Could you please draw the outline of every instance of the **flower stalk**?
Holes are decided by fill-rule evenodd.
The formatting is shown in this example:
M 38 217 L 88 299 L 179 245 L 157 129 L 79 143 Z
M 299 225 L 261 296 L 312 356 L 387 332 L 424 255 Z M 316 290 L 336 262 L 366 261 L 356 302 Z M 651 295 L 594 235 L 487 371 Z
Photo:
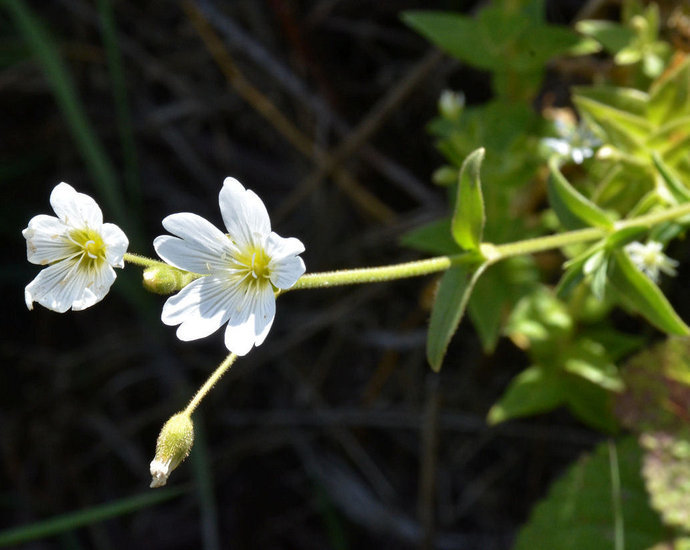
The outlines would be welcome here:
M 183 412 L 185 415 L 190 416 L 195 410 L 210 390 L 230 368 L 237 358 L 237 354 L 231 352 L 216 369 L 194 396 Z

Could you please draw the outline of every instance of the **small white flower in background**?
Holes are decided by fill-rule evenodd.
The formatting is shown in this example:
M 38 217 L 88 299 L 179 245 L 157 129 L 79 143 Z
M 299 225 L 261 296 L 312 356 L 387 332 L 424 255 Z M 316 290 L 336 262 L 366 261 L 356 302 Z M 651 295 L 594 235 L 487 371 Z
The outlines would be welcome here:
M 658 279 L 660 271 L 671 276 L 675 276 L 678 262 L 668 257 L 662 252 L 663 244 L 657 241 L 650 241 L 645 244 L 635 241 L 625 246 L 625 250 L 633 263 L 644 273 L 651 279 L 656 282 Z
M 163 227 L 176 236 L 159 236 L 154 241 L 155 250 L 163 260 L 178 268 L 195 273 L 206 275 L 188 284 L 177 294 L 166 301 L 161 318 L 166 325 L 180 325 L 177 330 L 178 339 L 186 341 L 207 337 L 228 322 L 225 332 L 225 343 L 228 350 L 242 356 L 264 341 L 272 325 L 275 314 L 275 289 L 290 289 L 305 271 L 305 266 L 298 254 L 304 251 L 304 245 L 297 238 L 283 238 L 271 231 L 270 220 L 264 204 L 254 192 L 247 190 L 234 178 L 226 178 L 219 195 L 220 209 L 228 234 L 224 233 L 202 217 L 189 213 L 172 214 L 163 220 Z
M 57 216 L 39 215 L 33 217 L 22 233 L 27 242 L 27 258 L 29 262 L 40 265 L 47 265 L 25 289 L 25 300 L 28 308 L 33 310 L 33 302 L 37 302 L 49 309 L 61 313 L 71 309 L 82 310 L 95 304 L 107 294 L 116 277 L 113 267 L 124 267 L 123 257 L 129 244 L 126 236 L 118 226 L 110 223 L 103 223 L 102 213 L 97 203 L 89 196 L 75 191 L 69 184 L 63 182 L 57 185 L 51 193 L 50 203 Z
M 582 123 L 578 124 L 574 124 L 557 118 L 554 123 L 556 130 L 560 137 L 558 138 L 542 138 L 541 143 L 548 149 L 562 157 L 570 159 L 577 164 L 581 164 L 585 159 L 590 158 L 594 155 L 594 149 L 603 143 L 593 134 L 589 128 Z

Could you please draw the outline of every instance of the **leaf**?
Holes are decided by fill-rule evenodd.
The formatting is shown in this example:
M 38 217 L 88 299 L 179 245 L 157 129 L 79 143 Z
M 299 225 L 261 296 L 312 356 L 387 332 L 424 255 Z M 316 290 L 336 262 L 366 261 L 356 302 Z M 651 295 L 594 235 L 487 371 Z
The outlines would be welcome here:
M 595 204 L 578 192 L 565 178 L 560 171 L 556 159 L 552 158 L 549 164 L 551 174 L 548 185 L 549 202 L 562 224 L 568 229 L 575 229 L 592 226 L 610 229 L 614 226 L 607 213 L 602 210 Z
M 533 550 L 538 549 L 561 550 L 611 550 L 614 546 L 616 527 L 616 509 L 620 510 L 624 529 L 626 550 L 645 550 L 664 538 L 664 529 L 657 515 L 648 505 L 646 492 L 640 474 L 641 451 L 634 438 L 629 437 L 617 441 L 615 454 L 611 457 L 609 443 L 602 443 L 590 454 L 583 457 L 574 465 L 570 467 L 564 476 L 552 485 L 547 496 L 533 508 L 529 521 L 518 534 L 514 550 Z M 612 462 L 616 467 L 621 489 L 619 498 L 615 502 L 612 490 Z
M 460 251 L 458 246 L 453 239 L 450 230 L 450 218 L 444 218 L 429 223 L 406 233 L 401 237 L 400 242 L 403 245 L 424 252 L 442 255 L 458 253 Z
M 468 314 L 480 338 L 484 352 L 488 354 L 493 351 L 500 336 L 505 317 L 513 308 L 516 302 L 532 289 L 539 276 L 532 258 L 528 256 L 520 256 L 512 258 L 508 258 L 490 267 L 477 282 L 468 303 Z
M 623 303 L 631 307 L 642 315 L 651 323 L 661 330 L 673 335 L 690 335 L 690 329 L 677 314 L 659 288 L 644 274 L 636 267 L 625 252 L 617 250 L 612 252 L 612 257 L 616 260 L 610 264 L 609 275 L 609 282 Z
M 643 462 L 643 468 L 642 473 L 651 496 L 652 505 L 662 516 L 664 523 L 672 527 L 677 528 L 686 532 L 690 531 L 690 458 L 690 436 L 686 429 L 685 433 L 673 434 L 660 432 L 643 434 L 639 439 L 646 451 Z
M 454 214 L 451 223 L 451 229 L 454 240 L 461 247 L 466 250 L 477 250 L 482 241 L 485 216 L 480 176 L 480 169 L 485 153 L 484 148 L 479 148 L 466 157 L 461 168 Z
M 451 267 L 442 277 L 432 309 L 427 341 L 427 359 L 433 370 L 437 372 L 440 370 L 448 345 L 462 318 L 468 301 L 475 284 L 488 265 L 487 263 L 470 265 L 462 264 Z
M 672 194 L 676 201 L 680 203 L 690 201 L 690 191 L 678 178 L 666 164 L 661 157 L 656 151 L 652 151 L 652 159 L 656 168 L 661 176 L 671 194 Z
M 568 389 L 566 396 L 567 406 L 571 413 L 582 422 L 601 432 L 612 434 L 618 430 L 618 424 L 613 409 L 613 394 L 608 390 L 594 384 L 590 381 L 579 376 L 571 375 L 565 384 Z
M 512 380 L 499 401 L 491 407 L 487 417 L 488 424 L 493 425 L 510 419 L 538 414 L 552 410 L 564 402 L 566 389 L 562 383 L 562 378 L 541 366 L 536 365 L 527 368 Z
M 646 118 L 649 99 L 649 95 L 645 92 L 634 88 L 619 87 L 619 86 L 598 85 L 587 87 L 576 87 L 575 92 L 579 97 L 586 98 L 598 104 L 606 105 L 610 108 L 631 114 L 641 118 Z
M 690 58 L 687 59 L 669 71 L 656 81 L 650 89 L 650 99 L 648 105 L 648 118 L 657 124 L 681 117 L 690 115 Z
M 618 392 L 622 390 L 624 386 L 616 367 L 611 361 L 607 351 L 601 343 L 589 338 L 580 338 L 572 348 L 571 352 L 564 362 L 564 369 L 606 390 Z
M 633 153 L 643 147 L 646 139 L 654 128 L 644 117 L 601 102 L 587 96 L 587 89 L 578 89 L 573 99 L 581 114 L 592 124 L 599 127 L 605 134 L 605 142 L 629 153 Z
M 491 70 L 498 68 L 500 59 L 494 52 L 485 50 L 481 29 L 473 18 L 450 12 L 434 11 L 407 11 L 402 14 L 403 21 L 438 47 L 450 55 L 481 69 Z
M 30 524 L 0 531 L 0 546 L 13 546 L 30 541 L 49 537 L 112 518 L 132 513 L 144 508 L 152 506 L 170 499 L 175 498 L 187 492 L 188 488 L 163 488 L 155 491 L 149 491 L 103 504 L 57 516 Z
M 590 20 L 584 20 L 578 22 L 575 27 L 577 31 L 585 35 L 593 38 L 600 42 L 607 52 L 614 55 L 630 43 L 635 37 L 634 32 L 630 29 L 618 23 L 606 21 Z

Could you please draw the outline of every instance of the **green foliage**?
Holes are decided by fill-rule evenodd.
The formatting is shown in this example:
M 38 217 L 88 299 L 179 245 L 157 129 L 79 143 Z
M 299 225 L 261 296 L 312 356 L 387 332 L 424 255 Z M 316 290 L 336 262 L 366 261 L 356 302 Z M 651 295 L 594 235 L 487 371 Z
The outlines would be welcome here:
M 188 488 L 169 488 L 153 492 L 144 493 L 84 509 L 27 525 L 0 531 L 0 547 L 13 546 L 35 540 L 50 537 L 119 516 L 133 513 L 137 511 L 177 497 L 187 492 Z
M 548 186 L 549 202 L 564 227 L 571 229 L 575 229 L 592 226 L 607 229 L 613 229 L 613 222 L 607 213 L 602 210 L 591 201 L 575 190 L 562 174 L 554 157 L 549 164 L 551 175 Z
M 645 10 L 639 0 L 626 0 L 624 3 L 622 23 L 603 21 L 580 21 L 576 26 L 577 30 L 599 42 L 606 51 L 614 56 L 614 61 L 619 65 L 627 65 L 638 64 L 644 76 L 654 78 L 660 75 L 670 55 L 670 47 L 666 42 L 659 40 L 659 9 L 656 4 L 650 3 Z
M 590 454 L 582 458 L 566 472 L 564 476 L 552 486 L 547 497 L 534 508 L 528 522 L 519 533 L 514 548 L 516 550 L 533 550 L 539 548 L 548 548 L 552 550 L 610 550 L 616 547 L 615 539 L 623 535 L 616 526 L 621 524 L 624 528 L 624 547 L 628 550 L 645 550 L 663 539 L 666 533 L 656 514 L 650 509 L 640 473 L 640 449 L 634 438 L 626 438 L 613 443 L 602 443 Z M 619 495 L 612 488 L 620 485 Z
M 566 406 L 582 421 L 606 432 L 616 431 L 616 423 L 612 409 L 614 392 L 621 392 L 623 385 L 614 361 L 639 345 L 639 339 L 618 332 L 599 321 L 583 329 L 566 305 L 544 287 L 540 287 L 517 303 L 505 331 L 519 347 L 526 350 L 533 364 L 511 381 L 505 393 L 488 413 L 488 420 L 491 424 L 514 418 L 549 411 L 560 406 Z
M 647 350 L 642 351 L 628 361 L 623 374 L 627 390 L 617 397 L 616 413 L 626 427 L 638 434 L 641 445 L 645 451 L 643 461 L 643 474 L 653 507 L 660 513 L 664 523 L 669 526 L 690 533 L 690 430 L 687 422 L 688 404 L 690 400 L 690 344 L 686 338 L 671 338 Z
M 480 177 L 480 168 L 486 151 L 481 147 L 469 155 L 463 163 L 460 173 L 455 210 L 451 223 L 451 231 L 456 243 L 462 248 L 469 251 L 477 250 L 482 242 L 483 232 L 485 221 L 484 205 Z
M 621 251 L 613 251 L 613 261 L 608 273 L 611 288 L 615 290 L 619 300 L 644 316 L 648 321 L 669 334 L 682 335 L 690 335 L 690 329 L 677 314 L 657 285 L 634 265 L 626 253 Z
M 417 31 L 450 55 L 475 67 L 493 72 L 494 89 L 497 95 L 515 99 L 531 97 L 541 84 L 546 62 L 552 57 L 565 54 L 577 48 L 582 52 L 592 48 L 582 44 L 582 40 L 568 28 L 547 24 L 544 19 L 543 0 L 531 0 L 527 1 L 490 5 L 481 10 L 475 18 L 447 12 L 408 11 L 404 13 L 403 20 Z
M 486 267 L 485 263 L 479 264 L 469 263 L 455 266 L 446 271 L 441 279 L 432 310 L 428 331 L 427 348 L 427 360 L 434 371 L 439 371 L 449 343 L 463 316 L 471 293 L 474 286 Z

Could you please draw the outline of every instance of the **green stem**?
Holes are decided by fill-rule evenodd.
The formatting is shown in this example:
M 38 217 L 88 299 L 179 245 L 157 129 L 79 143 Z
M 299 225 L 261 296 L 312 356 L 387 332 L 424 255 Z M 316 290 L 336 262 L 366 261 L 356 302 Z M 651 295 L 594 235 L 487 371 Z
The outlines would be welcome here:
M 137 254 L 129 253 L 124 253 L 124 261 L 132 264 L 137 265 L 144 267 L 148 267 L 161 266 L 170 267 L 167 263 L 156 260 L 143 256 Z
M 230 353 L 216 369 L 194 396 L 183 412 L 187 416 L 191 415 L 201 402 L 210 390 L 229 369 L 238 357 L 235 353 Z
M 302 276 L 290 290 L 323 287 L 353 284 L 378 282 L 419 276 L 447 270 L 452 264 L 465 254 L 450 256 L 442 256 L 416 261 L 386 266 L 333 271 L 329 272 L 312 273 Z
M 616 222 L 611 230 L 602 228 L 588 228 L 524 240 L 513 243 L 497 245 L 486 243 L 480 244 L 480 252 L 486 263 L 493 264 L 505 258 L 536 253 L 603 238 L 612 231 L 616 231 L 629 227 L 649 227 L 690 214 L 690 203 L 685 203 L 666 210 Z M 453 265 L 464 260 L 471 260 L 471 252 L 454 255 L 437 257 L 394 265 L 304 274 L 290 290 L 294 290 L 365 283 L 379 282 L 426 275 L 447 270 Z

